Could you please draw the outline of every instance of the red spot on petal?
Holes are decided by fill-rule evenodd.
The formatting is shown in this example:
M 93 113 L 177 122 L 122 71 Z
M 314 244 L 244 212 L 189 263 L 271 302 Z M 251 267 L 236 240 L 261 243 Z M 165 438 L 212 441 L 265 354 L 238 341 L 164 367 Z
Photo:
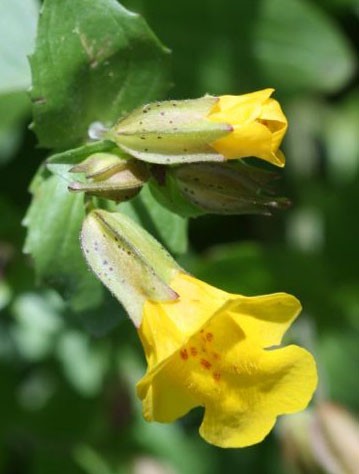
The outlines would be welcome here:
M 188 355 L 187 349 L 184 349 L 180 350 L 180 356 L 183 360 L 187 360 L 189 356 Z
M 217 381 L 219 381 L 221 377 L 221 374 L 218 372 L 214 372 L 213 374 L 213 378 Z
M 201 359 L 200 364 L 201 362 L 202 367 L 204 367 L 206 369 L 210 369 L 212 365 L 210 362 L 205 359 Z
M 190 350 L 191 355 L 194 357 L 196 357 L 198 353 L 198 351 L 196 347 L 191 347 Z
M 218 353 L 214 352 L 213 355 L 214 359 L 218 360 L 219 358 L 220 360 L 220 355 Z
M 213 334 L 209 332 L 207 333 L 206 334 L 206 340 L 210 342 L 213 340 Z

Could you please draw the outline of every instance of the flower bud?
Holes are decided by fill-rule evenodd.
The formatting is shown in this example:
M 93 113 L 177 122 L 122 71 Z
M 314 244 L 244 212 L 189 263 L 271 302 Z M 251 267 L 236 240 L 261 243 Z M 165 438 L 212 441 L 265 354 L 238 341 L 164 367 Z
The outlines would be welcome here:
M 285 458 L 290 468 L 296 468 L 296 471 L 304 474 L 309 473 L 326 472 L 336 474 L 346 473 L 353 474 L 357 473 L 358 463 L 359 424 L 353 415 L 342 406 L 329 402 L 319 402 L 314 408 L 292 417 L 283 417 L 279 428 L 279 434 Z
M 275 196 L 268 184 L 278 176 L 274 173 L 250 166 L 242 162 L 234 163 L 196 163 L 172 167 L 166 172 L 166 186 L 152 185 L 153 193 L 168 207 L 181 214 L 181 204 L 185 201 L 188 207 L 182 206 L 188 216 L 194 216 L 205 213 L 224 214 L 256 214 L 271 215 L 273 210 L 287 208 L 291 203 L 285 198 Z
M 255 156 L 278 166 L 284 166 L 284 157 L 279 147 L 287 128 L 287 121 L 277 101 L 270 98 L 273 88 L 239 96 L 225 96 L 217 97 L 207 96 L 198 99 L 178 101 L 168 101 L 149 104 L 136 110 L 121 120 L 106 134 L 105 138 L 114 142 L 124 151 L 141 160 L 159 164 L 170 164 L 206 161 L 223 161 L 227 159 Z
M 76 192 L 85 192 L 89 194 L 117 201 L 125 201 L 135 196 L 141 189 L 143 185 L 148 179 L 149 175 L 146 165 L 139 161 L 131 159 L 126 159 L 113 153 L 95 153 L 79 164 L 69 170 L 74 173 L 84 173 L 87 180 L 86 182 L 74 182 L 69 185 L 69 190 Z
M 89 213 L 83 224 L 81 235 L 81 246 L 86 259 L 90 267 L 97 276 L 123 305 L 137 327 L 141 322 L 143 305 L 146 300 L 157 301 L 168 301 L 177 299 L 177 293 L 167 285 L 180 268 L 168 253 L 150 234 L 124 214 L 107 212 L 97 209 Z

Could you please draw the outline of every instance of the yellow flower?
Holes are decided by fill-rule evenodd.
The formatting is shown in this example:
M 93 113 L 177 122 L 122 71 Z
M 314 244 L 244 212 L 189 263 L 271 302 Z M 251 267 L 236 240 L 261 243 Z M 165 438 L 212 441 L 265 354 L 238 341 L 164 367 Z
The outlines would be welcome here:
M 284 334 L 301 309 L 299 301 L 292 296 L 284 293 L 253 297 L 229 294 L 179 271 L 171 283 L 171 287 L 180 295 L 178 300 L 170 302 L 145 302 L 139 334 L 144 347 L 148 366 L 147 372 L 137 385 L 138 396 L 142 399 L 144 416 L 147 421 L 170 422 L 184 415 L 195 406 L 203 406 L 205 410 L 200 432 L 201 436 L 210 443 L 223 447 L 243 447 L 260 442 L 274 426 L 277 416 L 303 410 L 309 402 L 316 387 L 317 379 L 315 363 L 312 357 L 306 350 L 294 345 L 273 350 L 273 346 L 279 345 Z
M 264 159 L 277 166 L 283 167 L 285 163 L 285 158 L 279 147 L 287 129 L 287 120 L 278 102 L 270 97 L 275 89 L 266 89 L 256 92 L 238 96 L 221 96 L 217 102 L 212 108 L 207 118 L 212 122 L 230 124 L 233 128 L 232 132 L 215 141 L 210 145 L 227 159 L 254 156 Z

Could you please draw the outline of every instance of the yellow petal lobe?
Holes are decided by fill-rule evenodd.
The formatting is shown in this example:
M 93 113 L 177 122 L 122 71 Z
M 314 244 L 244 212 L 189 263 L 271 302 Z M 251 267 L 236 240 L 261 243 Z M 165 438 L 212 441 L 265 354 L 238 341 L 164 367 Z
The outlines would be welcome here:
M 234 131 L 210 144 L 216 151 L 228 159 L 233 159 L 254 156 L 267 161 L 276 166 L 283 167 L 285 163 L 285 158 L 279 148 L 288 126 L 286 118 L 278 102 L 270 97 L 274 90 L 268 89 L 238 96 L 221 96 L 206 118 L 212 122 L 228 123 Z

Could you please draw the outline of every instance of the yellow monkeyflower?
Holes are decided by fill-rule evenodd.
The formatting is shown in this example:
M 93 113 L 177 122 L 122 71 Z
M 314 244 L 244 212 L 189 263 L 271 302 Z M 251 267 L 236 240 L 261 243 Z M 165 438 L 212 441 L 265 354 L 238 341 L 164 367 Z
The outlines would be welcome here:
M 217 101 L 212 108 L 207 118 L 212 122 L 230 124 L 233 128 L 232 132 L 210 144 L 214 149 L 228 159 L 255 156 L 282 168 L 285 163 L 285 158 L 279 148 L 288 126 L 286 118 L 278 102 L 270 97 L 275 90 L 270 88 L 255 92 L 238 96 L 227 95 L 219 97 Z
M 143 404 L 144 418 L 149 421 L 170 422 L 184 415 L 196 406 L 203 406 L 205 410 L 200 432 L 201 436 L 210 443 L 223 447 L 243 447 L 260 442 L 274 426 L 277 416 L 303 410 L 310 401 L 317 383 L 316 365 L 310 353 L 295 345 L 273 349 L 279 345 L 284 334 L 301 309 L 299 301 L 292 296 L 284 293 L 253 297 L 229 294 L 179 271 L 169 284 L 179 296 L 178 300 L 167 302 L 156 302 L 149 300 L 144 303 L 143 316 L 139 331 L 148 364 L 148 371 L 136 387 Z

